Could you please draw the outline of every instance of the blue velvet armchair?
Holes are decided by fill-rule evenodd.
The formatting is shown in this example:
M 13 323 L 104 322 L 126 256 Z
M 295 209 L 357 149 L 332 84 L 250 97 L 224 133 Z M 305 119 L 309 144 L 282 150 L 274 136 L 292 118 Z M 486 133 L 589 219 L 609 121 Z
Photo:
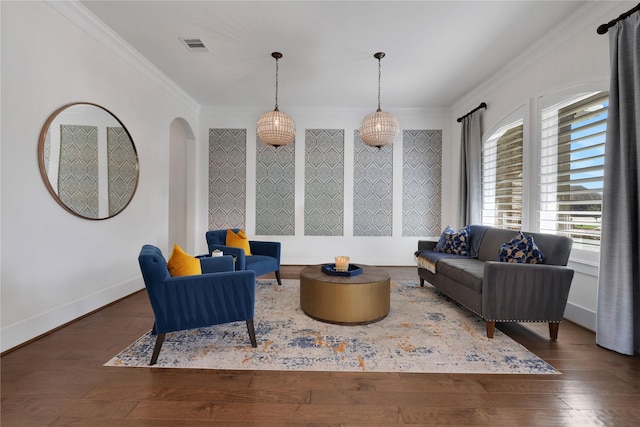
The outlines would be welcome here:
M 257 346 L 253 322 L 256 290 L 254 271 L 233 271 L 233 258 L 229 256 L 201 258 L 202 275 L 171 277 L 167 267 L 167 262 L 158 248 L 151 245 L 143 245 L 138 258 L 146 288 L 155 317 L 155 322 L 151 333 L 157 337 L 150 365 L 154 365 L 157 361 L 166 333 L 239 321 L 246 321 L 248 331 L 252 348 Z
M 279 285 L 281 285 L 280 268 L 280 263 L 281 243 L 268 241 L 249 241 L 251 256 L 245 256 L 244 249 L 228 246 L 226 246 L 226 237 L 227 229 L 222 230 L 211 230 L 206 232 L 206 239 L 209 251 L 209 254 L 217 249 L 221 251 L 226 255 L 232 255 L 236 257 L 236 270 L 250 270 L 254 271 L 256 276 L 274 272 Z M 238 233 L 239 229 L 232 229 L 234 233 Z

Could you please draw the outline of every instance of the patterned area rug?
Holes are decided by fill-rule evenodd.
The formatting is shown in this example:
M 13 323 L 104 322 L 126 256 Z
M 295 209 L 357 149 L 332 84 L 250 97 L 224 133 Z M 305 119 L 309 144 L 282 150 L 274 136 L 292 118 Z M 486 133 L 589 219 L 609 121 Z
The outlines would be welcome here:
M 255 324 L 258 346 L 255 350 L 250 344 L 245 322 L 238 322 L 212 327 L 167 334 L 156 367 L 243 370 L 358 371 L 385 372 L 450 373 L 559 374 L 555 369 L 504 334 L 497 330 L 493 339 L 486 338 L 484 321 L 458 305 L 430 286 L 421 287 L 414 281 L 391 281 L 391 310 L 386 318 L 376 323 L 358 326 L 342 326 L 316 321 L 304 314 L 299 305 L 299 280 L 283 280 L 283 286 L 278 286 L 275 280 L 258 280 L 255 315 Z M 156 338 L 147 333 L 108 362 L 104 366 L 147 367 Z

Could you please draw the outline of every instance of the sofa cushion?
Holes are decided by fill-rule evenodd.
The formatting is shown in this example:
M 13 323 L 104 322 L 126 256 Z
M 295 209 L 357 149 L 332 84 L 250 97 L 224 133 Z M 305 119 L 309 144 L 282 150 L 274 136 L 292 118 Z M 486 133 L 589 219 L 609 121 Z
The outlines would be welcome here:
M 458 257 L 467 258 L 469 257 L 459 255 L 440 252 L 435 252 L 435 250 L 421 250 L 414 253 L 416 262 L 419 267 L 427 270 L 434 274 L 436 273 L 437 268 L 437 264 L 440 259 L 449 258 L 454 258 Z
M 531 235 L 535 240 L 536 244 L 544 254 L 544 264 L 551 265 L 566 266 L 570 255 L 573 241 L 572 239 L 566 236 L 542 233 L 526 233 Z
M 470 225 L 470 242 L 469 246 L 470 254 L 469 256 L 473 258 L 477 258 L 484 235 L 486 231 L 491 226 L 477 225 Z
M 446 227 L 441 236 L 435 248 L 436 252 L 440 252 L 459 255 L 469 256 L 470 254 L 469 244 L 470 240 L 470 226 L 468 225 L 457 232 L 449 226 Z
M 521 263 L 540 264 L 544 262 L 544 255 L 539 249 L 534 240 L 533 235 L 526 236 L 520 231 L 515 235 L 511 241 L 505 243 L 501 246 L 498 258 L 498 261 L 503 262 Z
M 472 258 L 464 257 L 458 257 L 454 258 L 447 258 L 439 260 L 437 264 L 437 269 L 438 273 L 448 277 L 480 293 L 482 289 L 483 276 L 484 272 L 484 262 Z
M 501 245 L 511 240 L 516 232 L 516 231 L 508 229 L 503 229 L 491 227 L 485 231 L 478 253 L 478 259 L 482 261 L 496 261 L 498 258 Z

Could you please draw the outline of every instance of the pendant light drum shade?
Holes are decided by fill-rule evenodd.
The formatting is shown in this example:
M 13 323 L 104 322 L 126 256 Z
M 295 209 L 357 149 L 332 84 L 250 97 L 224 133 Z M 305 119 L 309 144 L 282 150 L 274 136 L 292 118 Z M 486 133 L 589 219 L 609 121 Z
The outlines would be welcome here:
M 295 123 L 291 117 L 287 114 L 278 110 L 278 61 L 283 55 L 279 52 L 274 52 L 270 55 L 276 60 L 275 99 L 275 110 L 264 113 L 259 119 L 257 123 L 257 133 L 260 140 L 269 145 L 275 147 L 285 146 L 294 141 L 296 132 Z
M 379 148 L 393 143 L 399 132 L 399 124 L 396 118 L 389 113 L 382 111 L 380 107 L 380 93 L 381 67 L 380 60 L 385 56 L 385 52 L 377 52 L 374 56 L 378 61 L 378 107 L 377 111 L 366 116 L 361 123 L 359 130 L 359 134 L 362 141 L 367 145 Z
M 260 139 L 265 143 L 274 147 L 285 146 L 294 141 L 296 130 L 295 123 L 288 114 L 281 112 L 277 109 L 264 113 L 259 119 L 257 123 L 257 133 Z
M 360 137 L 363 142 L 368 145 L 380 148 L 393 143 L 399 132 L 399 124 L 396 118 L 389 113 L 379 110 L 366 116 L 361 123 L 359 130 Z

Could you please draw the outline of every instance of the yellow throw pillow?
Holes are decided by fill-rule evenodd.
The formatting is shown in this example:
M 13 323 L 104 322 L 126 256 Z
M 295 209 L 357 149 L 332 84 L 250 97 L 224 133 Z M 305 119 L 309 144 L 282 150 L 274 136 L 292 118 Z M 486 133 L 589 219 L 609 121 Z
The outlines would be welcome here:
M 229 246 L 243 249 L 246 256 L 251 256 L 250 247 L 248 239 L 246 235 L 243 230 L 239 230 L 237 234 L 232 231 L 234 230 L 228 229 L 226 236 L 226 245 Z
M 167 264 L 167 267 L 171 276 L 183 276 L 198 275 L 202 274 L 200 260 L 187 254 L 179 245 L 175 244 L 170 258 Z

